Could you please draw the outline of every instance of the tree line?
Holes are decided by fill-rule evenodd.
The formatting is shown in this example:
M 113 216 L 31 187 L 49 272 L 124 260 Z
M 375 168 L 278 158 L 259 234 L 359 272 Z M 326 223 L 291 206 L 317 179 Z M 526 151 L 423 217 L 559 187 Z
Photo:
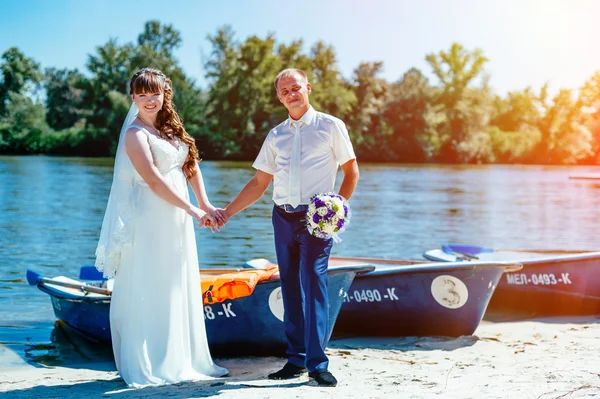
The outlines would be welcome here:
M 183 70 L 173 54 L 182 42 L 181 35 L 173 26 L 155 20 L 146 22 L 135 43 L 120 44 L 113 38 L 88 55 L 85 74 L 75 69 L 42 68 L 14 46 L 2 54 L 0 84 L 0 154 L 45 154 L 91 156 L 110 156 L 114 154 L 121 125 L 129 107 L 128 80 L 134 72 L 144 67 L 159 68 L 172 79 L 175 92 L 174 101 L 189 133 L 194 136 L 204 159 L 253 160 L 268 131 L 287 117 L 287 112 L 276 97 L 272 80 L 282 68 L 295 67 L 305 70 L 313 87 L 311 102 L 316 109 L 337 116 L 346 122 L 359 160 L 376 162 L 505 163 L 545 164 L 598 164 L 600 151 L 600 70 L 577 90 L 563 89 L 551 97 L 547 84 L 537 90 L 530 87 L 501 96 L 492 93 L 485 67 L 488 60 L 480 49 L 469 50 L 456 43 L 446 50 L 426 55 L 426 60 L 435 79 L 431 82 L 419 69 L 411 68 L 397 81 L 389 82 L 381 78 L 383 62 L 365 62 L 357 66 L 349 80 L 340 74 L 334 49 L 319 40 L 305 53 L 303 40 L 279 44 L 272 33 L 264 38 L 253 36 L 238 42 L 231 27 L 224 27 L 208 37 L 212 49 L 204 64 L 208 85 L 203 91 Z

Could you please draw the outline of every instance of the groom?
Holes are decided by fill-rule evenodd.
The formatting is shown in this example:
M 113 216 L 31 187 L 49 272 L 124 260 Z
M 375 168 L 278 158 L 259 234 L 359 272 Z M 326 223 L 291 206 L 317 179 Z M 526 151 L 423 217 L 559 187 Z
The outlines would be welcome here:
M 310 198 L 315 194 L 333 191 L 339 164 L 344 174 L 339 194 L 349 200 L 359 179 L 359 171 L 352 145 L 345 124 L 337 118 L 314 110 L 309 103 L 311 86 L 304 71 L 297 69 L 285 69 L 274 79 L 278 98 L 289 112 L 289 117 L 269 132 L 253 165 L 257 172 L 230 204 L 219 212 L 219 216 L 226 222 L 229 218 L 257 201 L 264 193 L 274 179 L 273 197 L 274 205 L 272 215 L 277 259 L 281 281 L 282 294 L 285 312 L 284 323 L 288 344 L 287 349 L 288 361 L 281 370 L 269 375 L 270 379 L 288 379 L 297 377 L 307 370 L 310 378 L 315 380 L 319 386 L 335 386 L 338 382 L 328 370 L 328 359 L 325 353 L 328 336 L 328 317 L 327 271 L 332 241 L 314 237 L 307 231 L 305 218 Z

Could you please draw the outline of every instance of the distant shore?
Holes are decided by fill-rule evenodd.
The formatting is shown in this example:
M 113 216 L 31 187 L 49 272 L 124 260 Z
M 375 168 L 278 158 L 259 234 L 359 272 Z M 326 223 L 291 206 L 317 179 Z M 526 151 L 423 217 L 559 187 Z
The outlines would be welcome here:
M 585 170 L 581 174 L 570 176 L 571 179 L 590 179 L 587 174 L 586 170 L 590 170 L 597 171 L 600 163 L 592 162 L 573 164 L 549 163 L 530 163 L 508 162 L 489 162 L 485 163 L 471 162 L 459 162 L 425 161 L 421 162 L 411 161 L 382 161 L 374 157 L 360 157 L 359 155 L 358 159 L 361 163 L 377 165 L 409 165 L 429 166 L 433 167 L 440 166 L 455 166 L 460 168 L 461 166 L 476 167 L 503 166 L 545 167 L 559 167 L 567 169 L 580 169 Z M 0 158 L 23 157 L 46 157 L 60 159 L 84 159 L 94 161 L 96 160 L 101 163 L 108 162 L 111 166 L 114 161 L 114 155 L 90 156 L 78 154 L 71 155 L 67 154 L 37 153 L 33 154 L 29 153 L 17 154 L 4 154 L 0 153 Z M 202 161 L 225 163 L 247 163 L 249 168 L 255 159 L 253 154 L 246 157 L 229 158 L 225 157 L 202 157 Z M 588 172 L 592 179 L 596 179 L 600 174 L 598 173 Z
M 231 371 L 231 376 L 220 379 L 138 390 L 128 389 L 115 370 L 114 363 L 94 363 L 55 367 L 39 367 L 29 366 L 0 369 L 0 393 L 12 398 L 59 398 L 74 399 L 83 397 L 154 398 L 174 397 L 181 398 L 211 397 L 228 398 L 305 398 L 536 398 L 540 399 L 561 398 L 590 398 L 600 395 L 600 318 L 588 318 L 496 323 L 483 322 L 474 335 L 454 339 L 423 337 L 391 338 L 361 338 L 332 341 L 327 351 L 330 358 L 330 370 L 340 379 L 337 388 L 321 388 L 308 385 L 306 376 L 290 381 L 270 381 L 265 378 L 268 373 L 279 368 L 286 360 L 279 358 L 244 358 L 216 359 Z

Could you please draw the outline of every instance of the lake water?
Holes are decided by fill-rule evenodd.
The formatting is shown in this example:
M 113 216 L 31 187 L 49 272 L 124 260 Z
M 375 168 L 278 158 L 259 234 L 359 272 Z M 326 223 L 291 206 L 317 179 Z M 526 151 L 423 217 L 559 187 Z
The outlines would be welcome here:
M 334 246 L 333 255 L 393 258 L 419 258 L 424 251 L 438 246 L 442 242 L 459 242 L 514 249 L 599 249 L 600 243 L 596 236 L 600 220 L 600 181 L 569 180 L 569 174 L 600 173 L 600 167 L 582 167 L 422 165 L 386 165 L 360 164 L 361 180 L 351 203 L 354 215 L 341 243 Z M 110 351 L 95 352 L 93 347 L 84 347 L 55 326 L 55 319 L 48 295 L 26 284 L 25 273 L 28 268 L 50 277 L 60 275 L 76 278 L 81 265 L 93 265 L 95 250 L 112 178 L 112 159 L 61 158 L 57 157 L 0 157 L 0 368 L 24 363 L 54 364 L 103 357 L 110 358 Z M 275 259 L 270 214 L 272 207 L 269 192 L 256 204 L 232 219 L 222 232 L 213 234 L 207 229 L 196 230 L 200 263 L 202 267 L 235 267 L 252 258 Z M 203 162 L 201 166 L 211 202 L 216 206 L 223 206 L 234 197 L 253 174 L 250 163 L 226 162 Z

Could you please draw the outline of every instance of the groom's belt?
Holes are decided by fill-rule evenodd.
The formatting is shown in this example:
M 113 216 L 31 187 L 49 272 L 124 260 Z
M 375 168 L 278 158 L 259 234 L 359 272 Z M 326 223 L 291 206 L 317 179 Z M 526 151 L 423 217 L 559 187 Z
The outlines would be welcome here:
M 295 207 L 290 204 L 285 204 L 279 205 L 275 204 L 276 207 L 281 209 L 288 213 L 307 212 L 308 210 L 308 205 L 306 205 L 302 204 Z

